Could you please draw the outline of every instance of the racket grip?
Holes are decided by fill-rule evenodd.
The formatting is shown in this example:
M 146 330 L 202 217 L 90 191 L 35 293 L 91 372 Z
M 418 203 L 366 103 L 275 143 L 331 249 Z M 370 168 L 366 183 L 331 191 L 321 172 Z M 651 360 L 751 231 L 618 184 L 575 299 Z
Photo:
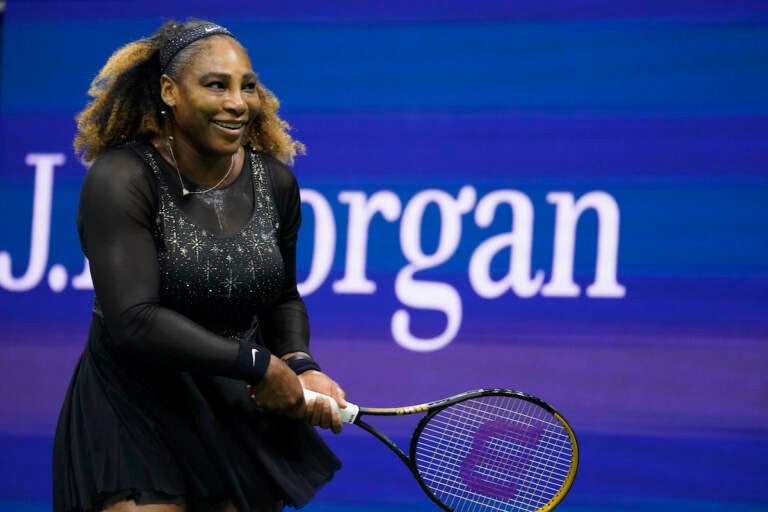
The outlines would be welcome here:
M 339 414 L 343 422 L 348 423 L 354 423 L 359 413 L 359 408 L 357 405 L 347 402 L 347 406 L 344 408 L 340 408 L 335 400 L 331 397 L 308 389 L 304 389 L 304 397 L 306 402 L 315 399 L 325 399 L 329 400 L 333 411 Z

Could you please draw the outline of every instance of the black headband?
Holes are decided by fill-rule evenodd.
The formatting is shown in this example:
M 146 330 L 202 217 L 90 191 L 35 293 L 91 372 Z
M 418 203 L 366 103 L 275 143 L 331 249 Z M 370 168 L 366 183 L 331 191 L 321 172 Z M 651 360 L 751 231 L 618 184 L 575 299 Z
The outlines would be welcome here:
M 203 23 L 184 31 L 170 39 L 159 51 L 159 55 L 161 71 L 164 73 L 167 67 L 176 55 L 183 49 L 195 41 L 214 35 L 224 34 L 234 37 L 226 28 L 212 23 Z

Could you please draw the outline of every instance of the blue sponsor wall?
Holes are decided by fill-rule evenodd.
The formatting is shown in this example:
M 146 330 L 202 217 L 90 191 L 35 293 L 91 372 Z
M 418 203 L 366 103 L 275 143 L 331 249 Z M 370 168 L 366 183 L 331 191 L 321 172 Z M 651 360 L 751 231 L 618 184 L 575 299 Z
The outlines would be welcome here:
M 483 1 L 406 2 L 82 1 L 7 1 L 3 18 L 0 146 L 0 510 L 38 511 L 50 509 L 49 453 L 57 411 L 87 330 L 92 290 L 74 226 L 83 166 L 71 150 L 75 113 L 85 105 L 88 83 L 115 48 L 150 33 L 165 20 L 205 17 L 230 27 L 248 49 L 262 81 L 282 99 L 282 113 L 309 150 L 293 166 L 302 187 L 304 225 L 299 244 L 299 276 L 312 322 L 314 354 L 357 403 L 388 406 L 430 400 L 467 389 L 490 386 L 520 389 L 548 400 L 572 422 L 581 442 L 582 466 L 562 511 L 768 510 L 764 462 L 768 456 L 768 35 L 768 3 L 754 1 L 544 2 Z M 364 433 L 352 428 L 329 438 L 346 467 L 306 510 L 433 510 L 399 462 Z M 411 422 L 381 420 L 379 425 L 405 443 Z

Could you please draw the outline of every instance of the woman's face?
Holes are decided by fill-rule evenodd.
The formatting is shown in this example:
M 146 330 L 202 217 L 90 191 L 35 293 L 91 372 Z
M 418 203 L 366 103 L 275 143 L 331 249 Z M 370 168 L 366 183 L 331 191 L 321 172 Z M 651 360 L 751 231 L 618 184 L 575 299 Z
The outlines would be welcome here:
M 164 76 L 161 85 L 163 100 L 173 108 L 175 124 L 173 135 L 178 144 L 188 145 L 202 156 L 228 155 L 234 153 L 242 144 L 251 122 L 257 117 L 260 109 L 260 101 L 257 89 L 257 77 L 252 69 L 250 59 L 242 47 L 232 38 L 225 36 L 212 36 L 203 40 L 205 44 L 182 70 L 178 82 Z

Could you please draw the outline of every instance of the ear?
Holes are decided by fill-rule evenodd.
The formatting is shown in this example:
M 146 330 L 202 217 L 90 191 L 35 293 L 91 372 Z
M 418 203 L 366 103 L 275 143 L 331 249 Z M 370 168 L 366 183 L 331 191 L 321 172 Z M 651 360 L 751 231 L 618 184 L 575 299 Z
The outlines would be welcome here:
M 176 104 L 176 99 L 178 92 L 178 87 L 174 80 L 164 73 L 160 79 L 160 88 L 161 98 L 164 103 L 173 109 Z

